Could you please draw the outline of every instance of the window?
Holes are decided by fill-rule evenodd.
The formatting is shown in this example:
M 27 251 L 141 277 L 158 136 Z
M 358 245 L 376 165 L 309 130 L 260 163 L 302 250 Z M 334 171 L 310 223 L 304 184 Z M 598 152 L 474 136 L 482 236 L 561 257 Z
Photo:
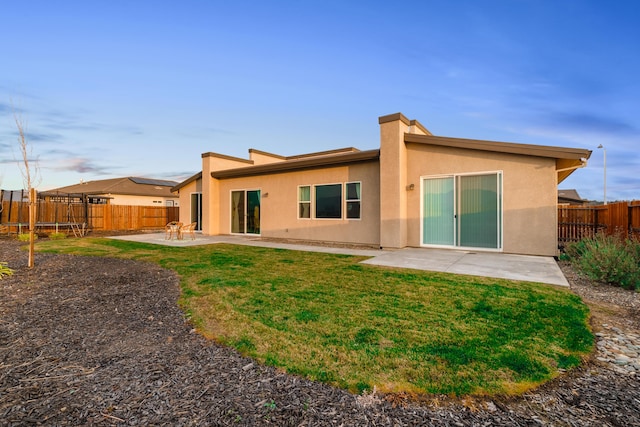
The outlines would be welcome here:
M 298 202 L 299 206 L 298 213 L 298 218 L 305 219 L 309 219 L 311 214 L 311 186 L 299 186 Z
M 350 183 L 346 183 L 346 215 L 347 219 L 360 219 L 361 193 L 361 182 L 352 182 Z
M 315 218 L 322 219 L 342 219 L 342 184 L 331 184 L 329 185 L 319 185 L 315 186 Z
M 91 204 L 108 204 L 106 198 L 96 197 L 89 197 L 87 201 Z

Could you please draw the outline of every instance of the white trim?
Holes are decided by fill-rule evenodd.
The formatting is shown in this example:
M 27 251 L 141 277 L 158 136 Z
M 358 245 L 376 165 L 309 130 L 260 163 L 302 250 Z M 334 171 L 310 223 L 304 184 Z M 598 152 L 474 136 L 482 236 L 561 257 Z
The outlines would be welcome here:
M 344 207 L 343 205 L 344 212 L 343 219 L 350 221 L 362 221 L 362 190 L 363 186 L 362 181 L 346 181 L 343 188 L 344 198 L 343 196 L 344 202 Z M 360 188 L 360 195 L 359 199 L 348 199 L 347 184 L 359 184 Z M 358 218 L 347 218 L 348 211 L 347 207 L 349 202 L 358 202 L 360 209 Z
M 303 220 L 308 221 L 313 219 L 313 209 L 314 205 L 313 200 L 314 199 L 313 194 L 313 186 L 314 185 L 310 184 L 297 185 L 296 206 L 296 216 L 298 220 Z M 300 203 L 308 203 L 305 201 L 300 201 L 300 188 L 309 186 L 309 218 L 300 217 Z

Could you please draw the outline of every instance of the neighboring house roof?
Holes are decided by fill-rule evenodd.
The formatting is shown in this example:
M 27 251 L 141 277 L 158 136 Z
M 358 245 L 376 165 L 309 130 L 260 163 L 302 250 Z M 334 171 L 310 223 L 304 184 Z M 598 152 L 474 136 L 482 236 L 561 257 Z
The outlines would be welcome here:
M 564 190 L 558 190 L 558 202 L 575 203 L 579 203 L 581 204 L 585 202 L 585 200 L 581 198 L 576 189 L 566 189 Z
M 96 195 L 116 194 L 121 195 L 148 196 L 165 197 L 176 198 L 177 196 L 171 192 L 171 188 L 178 183 L 174 181 L 135 177 L 118 178 L 83 182 L 78 184 L 52 189 L 42 193 L 46 194 L 57 193 L 83 194 Z

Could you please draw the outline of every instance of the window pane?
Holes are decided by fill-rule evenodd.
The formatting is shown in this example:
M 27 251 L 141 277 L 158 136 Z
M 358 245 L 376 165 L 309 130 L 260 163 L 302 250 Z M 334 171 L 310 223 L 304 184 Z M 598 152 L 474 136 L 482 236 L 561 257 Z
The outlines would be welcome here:
M 360 217 L 360 202 L 358 201 L 353 202 L 349 201 L 348 203 L 347 201 L 347 218 L 350 219 L 359 219 Z
M 304 202 L 310 202 L 311 198 L 310 197 L 310 186 L 303 186 L 299 187 L 299 201 Z
M 347 200 L 360 200 L 360 184 L 361 183 L 358 182 L 354 183 L 346 183 Z
M 472 247 L 499 248 L 499 208 L 498 177 L 496 173 L 491 175 L 464 176 L 460 177 L 459 214 L 459 225 L 460 245 Z
M 299 218 L 310 218 L 310 202 L 300 202 L 299 205 Z
M 244 191 L 232 191 L 232 225 L 231 229 L 232 233 L 245 233 L 245 204 Z
M 325 218 L 338 219 L 342 218 L 342 214 L 341 210 L 342 204 L 342 184 L 335 184 L 331 185 L 315 186 L 315 218 Z
M 441 178 L 432 178 L 423 180 L 423 243 L 437 245 L 454 245 L 454 180 L 451 176 Z

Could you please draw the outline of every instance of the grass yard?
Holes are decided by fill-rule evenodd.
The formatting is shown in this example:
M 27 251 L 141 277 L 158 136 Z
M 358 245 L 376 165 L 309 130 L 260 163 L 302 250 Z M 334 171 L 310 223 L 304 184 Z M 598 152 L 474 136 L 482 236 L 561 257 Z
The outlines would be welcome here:
M 362 265 L 360 257 L 219 244 L 184 248 L 168 247 L 107 239 L 84 238 L 37 242 L 37 250 L 147 260 L 176 271 L 181 277 L 182 294 L 179 303 L 201 333 L 262 362 L 311 379 L 328 383 L 358 393 L 376 387 L 379 391 L 460 395 L 477 394 L 517 394 L 552 378 L 562 369 L 574 367 L 592 350 L 593 336 L 588 326 L 588 308 L 569 290 L 531 283 Z

